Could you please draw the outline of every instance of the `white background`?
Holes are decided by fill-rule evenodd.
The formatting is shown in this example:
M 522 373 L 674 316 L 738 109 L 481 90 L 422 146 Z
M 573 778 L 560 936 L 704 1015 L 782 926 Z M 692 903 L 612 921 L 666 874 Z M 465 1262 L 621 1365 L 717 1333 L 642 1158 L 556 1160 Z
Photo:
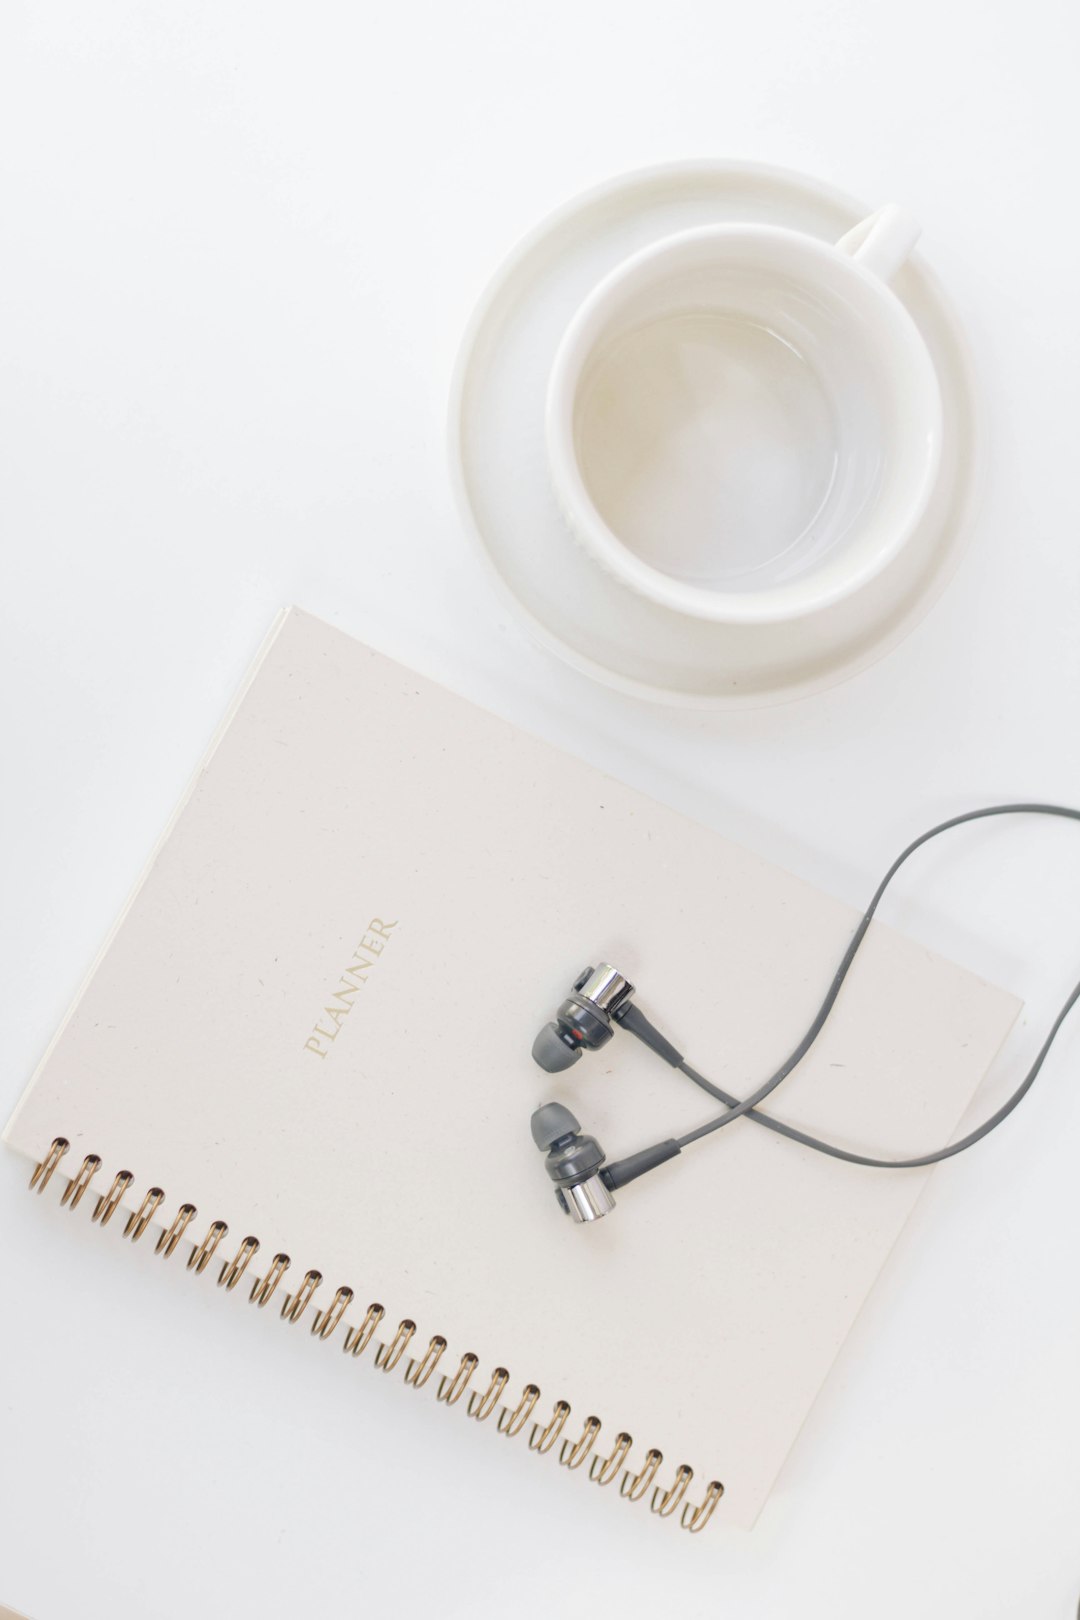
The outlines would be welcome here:
M 1077 12 L 1071 3 L 834 0 L 489 3 L 85 5 L 5 5 L 0 16 L 3 337 L 3 1027 L 0 1113 L 14 1102 L 279 603 L 295 600 L 858 903 L 903 841 L 941 814 L 1004 796 L 1080 797 L 1080 485 L 1077 449 Z M 26 1188 L 24 1162 L 0 1155 L 0 1598 L 40 1620 L 345 1613 L 720 1615 L 746 1620 L 1067 1620 L 1080 1597 L 1080 1026 L 1073 1024 L 1022 1111 L 987 1144 L 939 1172 L 854 1334 L 755 1533 L 693 1537 L 389 1380 L 170 1268 Z M 846 687 L 792 707 L 717 717 L 654 709 L 603 691 L 534 650 L 491 591 L 452 511 L 444 458 L 445 400 L 458 338 L 485 280 L 518 236 L 569 195 L 620 170 L 685 155 L 758 158 L 815 173 L 874 204 L 893 198 L 921 215 L 926 254 L 961 308 L 978 360 L 994 440 L 986 508 L 966 563 L 944 599 L 902 649 Z M 1070 825 L 993 825 L 928 852 L 889 907 L 891 919 L 1028 997 L 1030 1012 L 990 1089 L 1003 1096 L 1080 964 L 1080 831 Z M 551 1300 L 552 1310 L 603 1310 L 603 1301 Z

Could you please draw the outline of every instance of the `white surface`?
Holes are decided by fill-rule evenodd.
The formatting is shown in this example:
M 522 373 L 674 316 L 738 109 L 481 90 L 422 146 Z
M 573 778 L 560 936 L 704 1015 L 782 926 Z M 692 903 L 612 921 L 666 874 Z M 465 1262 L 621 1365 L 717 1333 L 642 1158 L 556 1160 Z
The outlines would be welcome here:
M 4 1110 L 14 1100 L 277 604 L 294 597 L 857 902 L 906 835 L 955 806 L 1020 792 L 1080 801 L 1075 725 L 1079 678 L 1080 508 L 1073 439 L 1080 253 L 1072 213 L 1077 17 L 1066 4 L 974 5 L 763 4 L 738 12 L 683 0 L 662 11 L 552 2 L 542 7 L 344 8 L 50 6 L 4 16 L 2 169 L 8 362 L 4 374 L 5 929 Z M 271 1354 L 258 1316 L 200 1291 L 25 1191 L 22 1161 L 3 1155 L 0 1599 L 38 1619 L 295 1613 L 368 1604 L 396 1614 L 547 1614 L 557 1582 L 575 1610 L 851 1620 L 1071 1618 L 1080 1592 L 1080 1289 L 1077 1273 L 1080 1032 L 1073 1026 L 1024 1109 L 995 1138 L 935 1178 L 761 1526 L 751 1535 L 686 1537 L 629 1510 L 587 1511 L 587 1481 L 549 1492 L 529 1455 L 470 1425 L 442 1424 L 408 1395 L 359 1408 L 344 1359 L 284 1336 Z M 778 161 L 913 207 L 978 353 L 995 436 L 987 503 L 973 550 L 941 603 L 904 647 L 849 685 L 791 708 L 709 718 L 650 709 L 601 690 L 532 649 L 492 596 L 452 514 L 443 459 L 444 396 L 461 327 L 486 277 L 519 231 L 580 186 L 646 160 L 717 152 Z M 1026 1050 L 1076 972 L 1079 851 L 1070 827 L 996 826 L 928 854 L 889 912 L 898 923 L 1031 998 Z

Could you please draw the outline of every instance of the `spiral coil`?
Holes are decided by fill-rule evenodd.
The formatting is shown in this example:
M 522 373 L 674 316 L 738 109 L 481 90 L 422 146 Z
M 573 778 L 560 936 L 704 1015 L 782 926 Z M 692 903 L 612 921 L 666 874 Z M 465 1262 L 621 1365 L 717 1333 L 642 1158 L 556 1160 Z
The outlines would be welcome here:
M 664 1459 L 660 1451 L 650 1447 L 637 1474 L 625 1465 L 634 1442 L 628 1433 L 619 1431 L 607 1456 L 594 1450 L 603 1425 L 597 1416 L 586 1416 L 579 1436 L 562 1434 L 572 1411 L 568 1401 L 556 1400 L 548 1418 L 532 1421 L 528 1448 L 543 1456 L 560 1440 L 558 1463 L 573 1472 L 589 1461 L 588 1477 L 594 1484 L 609 1485 L 621 1473 L 620 1494 L 629 1501 L 639 1501 L 651 1488 L 650 1511 L 660 1518 L 672 1517 L 681 1506 L 680 1525 L 693 1534 L 701 1531 L 712 1516 L 725 1491 L 721 1481 L 710 1481 L 699 1504 L 685 1500 L 694 1471 L 683 1463 L 666 1489 L 656 1479 Z M 476 1422 L 483 1422 L 500 1406 L 497 1431 L 511 1439 L 527 1426 L 542 1395 L 538 1385 L 526 1383 L 517 1399 L 502 1400 L 511 1379 L 507 1368 L 496 1365 L 485 1385 L 470 1386 L 481 1360 L 470 1350 L 462 1355 L 455 1371 L 438 1375 L 436 1400 L 451 1407 L 467 1394 L 466 1411 Z M 417 1329 L 415 1322 L 405 1317 L 374 1353 L 373 1365 L 387 1374 L 406 1360 L 403 1383 L 420 1390 L 434 1376 L 448 1345 L 441 1335 L 433 1335 L 421 1353 L 405 1358 Z M 199 1276 L 206 1268 L 229 1231 L 226 1222 L 214 1219 L 199 1242 L 186 1235 L 199 1214 L 194 1204 L 182 1203 L 167 1226 L 163 1218 L 154 1251 L 168 1260 L 183 1240 L 191 1244 L 186 1268 Z M 329 1305 L 315 1309 L 309 1328 L 313 1338 L 332 1338 L 355 1296 L 351 1287 L 338 1286 Z M 136 1243 L 156 1220 L 167 1195 L 162 1188 L 152 1185 L 125 1221 L 123 1236 Z M 356 1359 L 367 1349 L 386 1313 L 382 1304 L 371 1303 L 359 1325 L 346 1327 L 342 1349 Z M 260 1248 L 258 1238 L 244 1236 L 233 1258 L 222 1263 L 216 1282 L 227 1292 L 233 1292 Z M 280 1318 L 294 1324 L 302 1318 L 324 1278 L 318 1270 L 308 1270 L 295 1292 L 284 1294 Z M 91 1219 L 106 1227 L 135 1180 L 130 1170 L 118 1170 L 107 1192 L 98 1196 Z M 292 1263 L 287 1253 L 274 1255 L 263 1277 L 255 1277 L 249 1293 L 250 1302 L 263 1309 Z M 30 1178 L 30 1189 L 41 1195 L 71 1147 L 67 1139 L 57 1136 Z M 91 1153 L 67 1182 L 60 1204 L 72 1210 L 78 1207 L 102 1161 Z

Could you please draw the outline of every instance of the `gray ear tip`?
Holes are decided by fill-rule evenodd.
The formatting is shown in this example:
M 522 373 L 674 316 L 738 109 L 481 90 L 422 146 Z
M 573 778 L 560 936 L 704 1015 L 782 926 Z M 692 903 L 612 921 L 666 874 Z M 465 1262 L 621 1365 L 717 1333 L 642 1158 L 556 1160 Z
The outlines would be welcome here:
M 581 1047 L 572 1047 L 563 1040 L 555 1023 L 551 1021 L 541 1029 L 533 1043 L 532 1055 L 537 1064 L 548 1073 L 559 1073 L 568 1068 L 581 1057 Z
M 568 1108 L 556 1101 L 542 1104 L 533 1114 L 529 1123 L 534 1142 L 541 1151 L 545 1151 L 558 1139 L 578 1132 L 580 1128 L 578 1121 Z

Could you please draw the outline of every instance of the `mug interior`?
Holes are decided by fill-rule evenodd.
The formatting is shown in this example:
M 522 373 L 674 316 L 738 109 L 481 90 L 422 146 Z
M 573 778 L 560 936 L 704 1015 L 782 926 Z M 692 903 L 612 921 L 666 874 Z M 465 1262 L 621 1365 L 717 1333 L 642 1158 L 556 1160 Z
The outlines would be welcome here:
M 886 287 L 836 249 L 786 232 L 731 227 L 693 232 L 645 253 L 609 279 L 580 314 L 563 366 L 570 431 L 570 498 L 609 562 L 639 587 L 690 611 L 710 611 L 709 593 L 759 602 L 772 592 L 777 613 L 814 598 L 833 599 L 885 564 L 926 504 L 938 452 L 938 396 L 931 363 L 901 304 Z

